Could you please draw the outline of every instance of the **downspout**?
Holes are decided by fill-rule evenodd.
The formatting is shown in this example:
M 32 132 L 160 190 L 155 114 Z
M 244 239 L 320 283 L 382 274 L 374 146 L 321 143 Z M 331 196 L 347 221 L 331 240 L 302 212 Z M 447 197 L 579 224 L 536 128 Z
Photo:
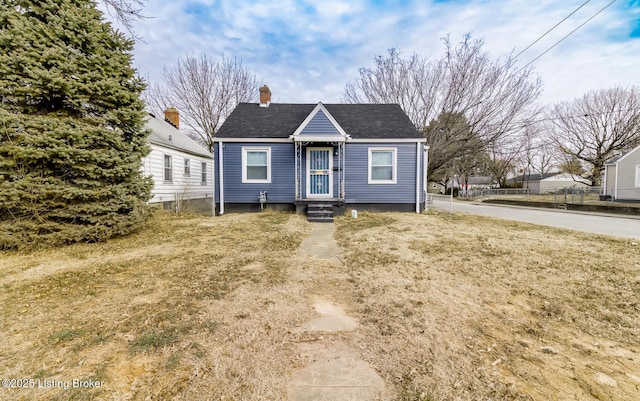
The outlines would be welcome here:
M 618 186 L 619 168 L 619 162 L 616 162 L 615 166 L 616 166 L 615 176 L 614 181 L 614 193 L 613 200 L 618 199 Z
M 223 143 L 221 140 L 218 144 L 219 164 L 219 187 L 220 197 L 219 214 L 222 215 L 224 214 L 224 179 L 223 156 Z
M 427 177 L 428 171 L 428 152 L 430 148 L 428 145 L 424 145 L 423 150 L 424 148 L 423 167 L 423 183 L 424 199 L 425 209 L 428 209 L 428 181 Z
M 294 192 L 295 190 L 294 197 L 294 201 L 298 201 L 299 188 L 298 175 L 298 145 L 294 138 L 293 142 L 294 148 L 294 179 L 295 185 Z
M 420 158 L 420 142 L 416 142 L 416 213 L 420 213 Z
M 607 174 L 608 168 L 606 164 L 605 163 L 604 170 L 602 187 L 602 191 L 601 195 L 607 195 Z M 593 186 L 593 182 L 592 180 L 592 184 Z
M 215 194 L 216 190 L 215 183 L 215 148 L 214 148 L 212 164 L 212 181 L 213 179 L 212 188 L 213 186 L 212 193 L 212 216 L 214 217 L 216 216 L 215 211 L 216 207 Z
M 346 201 L 346 146 L 347 140 L 350 138 L 346 137 L 345 136 L 345 140 L 343 144 L 343 147 L 341 155 L 342 159 L 341 164 L 343 181 L 341 185 L 342 185 L 342 199 L 345 203 Z

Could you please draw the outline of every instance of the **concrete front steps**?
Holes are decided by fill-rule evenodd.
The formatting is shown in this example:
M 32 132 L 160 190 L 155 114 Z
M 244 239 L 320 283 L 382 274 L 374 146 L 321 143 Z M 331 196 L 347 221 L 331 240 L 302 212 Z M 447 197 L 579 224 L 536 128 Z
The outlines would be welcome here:
M 334 221 L 334 217 L 333 204 L 321 203 L 319 204 L 309 204 L 307 207 L 307 220 L 310 222 L 326 222 L 331 223 Z
M 341 199 L 303 199 L 295 201 L 296 211 L 299 214 L 305 214 L 309 222 L 323 222 L 332 223 L 334 220 L 334 216 L 339 216 L 344 214 L 345 206 L 345 201 Z

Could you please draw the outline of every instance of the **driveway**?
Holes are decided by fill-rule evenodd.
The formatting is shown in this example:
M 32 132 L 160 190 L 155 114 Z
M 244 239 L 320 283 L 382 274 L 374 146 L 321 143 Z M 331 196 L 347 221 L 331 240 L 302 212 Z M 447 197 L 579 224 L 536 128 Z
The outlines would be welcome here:
M 466 202 L 459 202 L 453 201 L 453 211 L 518 221 L 575 230 L 592 233 L 609 235 L 621 237 L 640 239 L 640 219 L 632 217 L 621 217 L 609 215 L 571 212 L 562 210 L 530 208 L 516 206 L 494 205 Z M 432 208 L 449 211 L 451 202 L 442 198 L 438 199 L 434 198 Z

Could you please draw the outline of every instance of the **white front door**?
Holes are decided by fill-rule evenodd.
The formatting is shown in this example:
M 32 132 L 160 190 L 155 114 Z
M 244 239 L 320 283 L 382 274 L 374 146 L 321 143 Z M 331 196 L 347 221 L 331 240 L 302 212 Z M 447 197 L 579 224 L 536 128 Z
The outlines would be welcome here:
M 332 173 L 333 165 L 333 148 L 307 148 L 306 155 L 307 187 L 306 194 L 308 198 L 332 198 L 333 194 L 333 177 Z

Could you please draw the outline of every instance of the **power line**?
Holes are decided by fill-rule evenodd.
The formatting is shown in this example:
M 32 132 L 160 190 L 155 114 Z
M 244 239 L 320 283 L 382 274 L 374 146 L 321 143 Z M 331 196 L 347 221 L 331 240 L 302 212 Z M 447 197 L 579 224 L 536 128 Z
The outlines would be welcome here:
M 587 117 L 606 115 L 610 114 L 627 112 L 632 111 L 639 111 L 640 113 L 640 108 L 628 108 L 630 109 L 618 110 L 607 111 L 601 112 L 595 112 L 569 116 L 550 117 L 546 117 L 541 119 L 533 120 L 523 120 L 514 124 L 519 124 L 523 127 L 534 125 L 541 122 L 568 119 L 586 118 Z
M 524 66 L 517 72 L 519 72 L 526 68 L 555 47 L 556 46 L 567 38 L 574 33 L 583 26 L 589 22 L 607 8 L 613 4 L 617 0 L 613 0 L 601 9 L 595 14 L 588 19 L 558 41 L 538 56 L 532 60 Z
M 569 18 L 587 4 L 592 0 L 587 0 L 581 5 L 563 19 L 551 28 L 529 45 L 512 58 L 517 60 L 517 58 L 543 38 L 557 27 Z

